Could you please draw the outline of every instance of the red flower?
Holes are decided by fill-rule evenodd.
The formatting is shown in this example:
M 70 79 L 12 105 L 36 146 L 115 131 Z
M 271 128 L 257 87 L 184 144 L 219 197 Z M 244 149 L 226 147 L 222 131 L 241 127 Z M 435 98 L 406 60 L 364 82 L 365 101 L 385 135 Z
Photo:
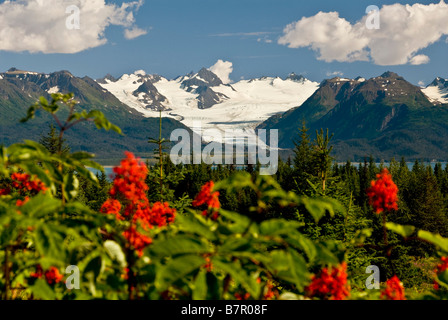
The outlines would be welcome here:
M 196 197 L 192 204 L 196 207 L 206 204 L 208 208 L 201 213 L 205 216 L 209 215 L 208 214 L 210 210 L 211 213 L 211 218 L 215 221 L 218 217 L 218 212 L 221 206 L 219 199 L 219 192 L 212 192 L 214 185 L 214 181 L 210 181 L 203 185 L 199 193 Z
M 248 293 L 246 293 L 243 295 L 239 293 L 235 293 L 235 295 L 234 295 L 237 300 L 248 300 L 250 298 L 250 294 Z
M 11 176 L 12 181 L 13 179 L 12 185 L 13 187 L 21 190 L 30 191 L 34 191 L 38 193 L 42 191 L 42 192 L 46 192 L 47 188 L 43 182 L 36 178 L 32 179 L 30 175 L 23 173 L 13 173 Z
M 63 275 L 60 274 L 58 269 L 56 267 L 52 267 L 45 273 L 45 277 L 47 281 L 48 284 L 58 283 L 63 279 Z
M 268 280 L 266 284 L 266 291 L 264 294 L 263 299 L 266 300 L 271 300 L 275 298 L 278 294 L 278 292 L 277 290 L 273 290 L 275 287 L 271 280 Z
M 311 297 L 318 297 L 322 299 L 337 300 L 343 300 L 349 296 L 349 292 L 350 288 L 347 282 L 347 278 L 346 269 L 347 265 L 344 261 L 339 267 L 329 269 L 323 268 L 319 276 L 313 275 L 311 284 L 306 288 L 307 295 Z
M 102 206 L 100 212 L 115 215 L 118 220 L 126 220 L 131 222 L 131 227 L 123 233 L 130 244 L 137 252 L 140 257 L 143 253 L 143 249 L 153 241 L 150 238 L 137 232 L 136 227 L 138 223 L 144 230 L 148 230 L 156 226 L 162 227 L 174 221 L 176 210 L 170 207 L 167 202 L 163 203 L 157 202 L 151 207 L 146 193 L 149 188 L 145 182 L 148 172 L 147 166 L 142 162 L 134 157 L 133 153 L 125 152 L 126 158 L 121 161 L 120 166 L 114 168 L 115 176 L 112 189 L 110 191 L 111 198 L 106 201 Z
M 17 207 L 25 205 L 30 199 L 30 198 L 26 196 L 24 199 L 25 200 L 20 200 L 19 198 L 16 202 L 16 205 Z
M 116 174 L 113 186 L 110 192 L 111 196 L 119 195 L 123 195 L 125 199 L 134 202 L 146 200 L 146 191 L 149 189 L 145 182 L 147 176 L 148 170 L 144 163 L 135 158 L 133 154 L 129 152 L 125 152 L 126 158 L 121 161 L 120 166 L 114 168 L 113 170 Z
M 157 203 L 154 203 L 151 209 L 150 220 L 150 224 L 160 226 L 158 227 L 164 226 L 174 221 L 176 213 L 176 211 L 174 208 L 170 208 L 168 202 L 163 203 L 159 202 L 155 202 Z
M 129 275 L 130 269 L 126 267 L 123 269 L 123 273 L 121 274 L 121 278 L 125 280 L 128 280 L 129 279 Z
M 152 239 L 138 232 L 137 231 L 133 225 L 132 227 L 131 227 L 127 230 L 123 232 L 123 236 L 127 239 L 129 243 L 137 252 L 137 253 L 140 257 L 143 255 L 143 251 L 148 245 L 152 243 Z
M 434 271 L 437 277 L 439 275 L 448 269 L 448 257 L 441 257 L 441 263 L 437 265 L 435 270 Z M 439 289 L 439 285 L 436 279 L 433 284 L 435 290 L 437 290 Z
M 402 283 L 396 275 L 394 275 L 391 279 L 387 280 L 386 284 L 386 288 L 381 292 L 380 297 L 381 299 L 394 300 L 406 300 L 405 296 L 404 287 Z
M 437 274 L 441 274 L 442 273 L 448 269 L 448 257 L 441 257 L 441 262 L 443 263 L 438 264 L 435 271 Z
M 0 196 L 2 196 L 9 195 L 11 191 L 9 191 L 11 190 L 7 188 L 5 189 L 0 189 Z
M 112 214 L 116 216 L 117 220 L 123 220 L 123 218 L 120 214 L 121 207 L 121 203 L 117 200 L 113 199 L 109 199 L 104 202 L 100 210 L 101 213 L 110 214 Z
M 370 202 L 376 213 L 378 214 L 384 211 L 398 210 L 397 199 L 398 189 L 387 169 L 383 169 L 381 173 L 377 175 L 377 180 L 371 182 L 371 188 L 368 189 L 367 192 Z
M 43 271 L 41 266 L 39 264 L 36 268 L 36 272 L 33 272 L 29 275 L 33 278 L 37 278 L 39 279 L 43 277 Z
M 42 279 L 44 276 L 48 284 L 59 283 L 63 279 L 63 275 L 59 273 L 59 270 L 55 267 L 50 267 L 50 269 L 44 273 L 42 268 L 39 264 L 36 268 L 36 272 L 31 273 L 31 277 L 39 279 Z

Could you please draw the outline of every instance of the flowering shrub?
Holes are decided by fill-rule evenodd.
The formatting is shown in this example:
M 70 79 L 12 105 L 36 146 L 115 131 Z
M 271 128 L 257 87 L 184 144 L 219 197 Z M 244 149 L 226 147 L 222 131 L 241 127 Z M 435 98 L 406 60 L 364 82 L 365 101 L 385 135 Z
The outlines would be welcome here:
M 394 275 L 391 279 L 387 280 L 386 284 L 386 288 L 381 292 L 380 298 L 390 300 L 406 300 L 405 297 L 405 293 L 404 288 L 402 283 L 396 275 Z
M 203 185 L 199 193 L 193 202 L 193 206 L 198 207 L 205 204 L 207 207 L 207 209 L 202 211 L 202 215 L 206 216 L 210 214 L 210 217 L 215 221 L 218 217 L 218 213 L 220 208 L 219 195 L 220 193 L 216 191 L 214 192 L 212 191 L 214 186 L 214 181 L 210 181 Z
M 147 231 L 155 226 L 162 227 L 174 221 L 176 210 L 169 207 L 168 203 L 163 203 L 157 202 L 151 207 L 146 194 L 148 187 L 145 182 L 148 170 L 145 164 L 137 159 L 132 153 L 126 152 L 125 157 L 118 166 L 113 169 L 116 175 L 114 179 L 112 188 L 109 193 L 112 198 L 106 200 L 100 210 L 102 213 L 114 215 L 117 220 L 124 220 L 130 222 L 129 228 L 124 231 L 123 235 L 135 250 L 140 258 L 143 254 L 143 250 L 153 242 L 151 238 L 137 231 L 138 226 Z M 119 202 L 122 201 L 123 205 Z
M 329 220 L 337 214 L 343 216 L 347 214 L 340 202 L 325 196 L 309 197 L 283 190 L 273 177 L 254 175 L 240 171 L 221 181 L 210 181 L 204 184 L 192 203 L 192 207 L 178 212 L 175 204 L 159 199 L 148 201 L 148 167 L 130 152 L 114 170 L 115 176 L 107 198 L 97 213 L 78 200 L 81 177 L 98 187 L 98 179 L 88 168 L 102 170 L 90 154 L 82 152 L 52 154 L 43 146 L 30 140 L 7 147 L 0 147 L 0 171 L 2 187 L 0 191 L 0 251 L 2 259 L 0 271 L 0 288 L 3 299 L 17 298 L 14 292 L 21 290 L 25 298 L 36 299 L 257 299 L 307 298 L 339 300 L 360 298 L 352 288 L 347 262 L 347 243 L 323 238 L 310 238 L 302 232 L 307 226 L 297 220 L 280 217 L 273 218 L 266 214 L 270 206 L 282 208 L 303 208 L 317 224 L 324 217 Z M 397 188 L 388 172 L 384 169 L 371 184 L 368 195 L 375 213 L 382 213 L 386 259 L 395 246 L 388 244 L 388 232 L 394 232 L 405 238 L 413 237 L 434 244 L 445 257 L 448 253 L 448 239 L 410 226 L 403 226 L 386 221 L 386 213 L 397 209 Z M 50 113 L 57 119 L 62 133 L 80 121 L 92 121 L 99 128 L 121 132 L 97 111 L 75 113 L 73 95 L 53 94 L 51 103 L 43 99 L 29 109 L 27 120 L 31 119 L 38 108 Z M 225 210 L 221 205 L 222 195 L 236 193 L 244 188 L 249 189 L 256 198 L 252 207 L 242 213 Z M 383 284 L 384 289 L 376 295 L 382 299 L 405 299 L 404 287 L 396 275 Z M 80 289 L 67 290 L 60 271 L 74 264 L 80 269 Z M 436 271 L 438 287 L 448 288 L 447 258 L 443 258 Z M 56 113 L 61 104 L 67 105 L 70 115 L 65 122 L 58 119 Z M 424 296 L 433 299 L 447 299 L 446 291 L 436 290 Z M 369 233 L 360 229 L 360 237 L 349 240 L 361 246 Z
M 381 173 L 377 175 L 377 180 L 371 182 L 371 187 L 367 191 L 368 196 L 371 204 L 377 214 L 387 211 L 398 210 L 397 200 L 398 188 L 392 179 L 391 175 L 387 169 L 383 169 Z
M 43 272 L 42 267 L 38 264 L 36 272 L 31 273 L 30 277 L 38 279 L 46 278 L 45 279 L 49 285 L 54 284 L 61 282 L 64 276 L 60 274 L 58 269 L 57 268 L 53 266 L 49 268 L 50 269 L 45 272 Z
M 313 297 L 318 297 L 322 299 L 335 300 L 343 300 L 347 298 L 350 294 L 350 288 L 347 282 L 347 275 L 346 270 L 347 266 L 345 262 L 340 265 L 341 266 L 330 268 L 323 268 L 319 276 L 313 275 L 311 284 L 307 288 L 308 296 Z

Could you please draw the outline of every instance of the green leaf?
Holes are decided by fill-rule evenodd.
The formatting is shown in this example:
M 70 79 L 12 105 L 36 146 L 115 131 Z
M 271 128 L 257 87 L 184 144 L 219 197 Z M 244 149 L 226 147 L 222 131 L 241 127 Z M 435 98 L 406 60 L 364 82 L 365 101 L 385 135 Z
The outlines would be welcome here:
M 421 230 L 418 233 L 418 237 L 421 239 L 433 244 L 434 245 L 438 247 L 443 251 L 448 254 L 448 239 L 444 238 L 439 234 L 434 234 L 430 232 Z
M 157 272 L 156 277 L 155 285 L 159 291 L 164 291 L 176 281 L 183 278 L 194 271 L 198 269 L 206 263 L 204 258 L 196 255 L 185 255 L 171 260 L 165 265 L 161 266 Z
M 181 231 L 190 233 L 194 233 L 211 241 L 218 239 L 214 231 L 216 230 L 216 223 L 211 224 L 209 221 L 205 220 L 202 216 L 198 215 L 191 210 L 187 210 L 189 211 L 184 215 L 178 215 L 176 218 L 177 222 L 176 224 Z
M 69 173 L 64 176 L 64 195 L 67 201 L 69 201 L 75 198 L 78 194 L 79 185 L 79 181 L 77 177 L 72 173 Z
M 48 285 L 46 281 L 42 279 L 37 279 L 33 286 L 29 287 L 33 293 L 35 298 L 46 300 L 55 300 L 56 296 L 52 288 Z
M 262 235 L 268 235 L 270 236 L 283 234 L 287 234 L 292 231 L 296 231 L 296 230 L 304 225 L 305 224 L 295 221 L 287 221 L 283 219 L 271 219 L 262 222 L 259 227 L 261 236 Z
M 443 284 L 444 287 L 448 287 L 448 271 L 446 270 L 438 274 L 437 275 L 437 279 L 439 280 L 439 284 Z
M 195 253 L 200 254 L 205 253 L 209 253 L 211 249 L 208 245 L 207 242 L 202 239 L 195 236 L 182 235 L 178 235 L 162 240 L 158 240 L 154 241 L 150 248 L 151 252 L 151 257 L 152 255 L 163 256 L 172 256 L 182 254 L 190 254 Z
M 222 280 L 221 282 L 214 273 L 208 272 L 206 274 L 207 295 L 207 300 L 220 300 L 222 296 L 223 287 L 222 286 Z
M 32 198 L 24 205 L 20 208 L 20 212 L 25 216 L 33 218 L 42 218 L 53 214 L 58 211 L 61 204 L 60 200 L 52 198 L 51 196 L 47 194 L 39 193 L 38 195 Z
M 296 285 L 298 288 L 302 289 L 309 280 L 309 275 L 306 264 L 305 259 L 294 250 L 290 250 L 286 251 L 282 250 L 274 250 L 269 253 L 271 258 L 271 262 L 267 266 L 271 273 L 281 279 L 289 282 Z
M 313 262 L 315 258 L 316 259 L 318 252 L 318 251 L 314 242 L 298 232 L 290 232 L 285 239 L 286 242 L 298 249 L 303 250 L 310 262 Z
M 60 230 L 51 224 L 42 223 L 38 225 L 34 234 L 35 243 L 37 251 L 43 256 L 47 258 L 58 259 L 56 260 L 64 261 L 66 256 L 65 251 L 63 244 L 64 238 L 60 232 Z
M 228 254 L 232 254 L 236 251 L 240 252 L 243 251 L 243 252 L 247 251 L 253 251 L 253 245 L 251 240 L 246 238 L 228 238 L 217 248 L 218 252 Z M 251 252 L 249 252 L 247 256 L 250 256 Z
M 249 294 L 253 297 L 258 297 L 260 293 L 260 287 L 256 280 L 256 278 L 249 274 L 247 274 L 246 270 L 242 267 L 239 261 L 229 262 L 213 256 L 212 261 L 212 265 L 218 269 L 231 276 L 233 280 L 242 285 Z
M 386 228 L 400 235 L 405 238 L 409 237 L 410 236 L 414 233 L 415 229 L 415 227 L 414 226 L 406 225 L 401 225 L 390 222 L 387 222 L 386 224 Z
M 206 273 L 207 275 L 207 270 L 203 269 L 202 268 L 197 275 L 193 284 L 193 290 L 192 299 L 195 300 L 206 300 L 207 296 L 208 287 L 207 286 L 207 278 Z
M 224 217 L 229 220 L 225 223 L 230 231 L 233 233 L 241 233 L 245 232 L 250 231 L 253 233 L 257 233 L 256 227 L 257 228 L 256 224 L 251 221 L 248 217 L 234 212 L 221 209 L 220 212 L 221 216 Z M 252 230 L 248 230 L 249 226 L 251 226 Z
M 340 260 L 337 255 L 332 252 L 328 247 L 329 245 L 330 247 L 334 244 L 330 243 L 326 242 L 327 243 L 319 243 L 315 245 L 316 251 L 316 260 L 320 262 L 322 264 L 330 264 L 335 265 L 340 263 Z

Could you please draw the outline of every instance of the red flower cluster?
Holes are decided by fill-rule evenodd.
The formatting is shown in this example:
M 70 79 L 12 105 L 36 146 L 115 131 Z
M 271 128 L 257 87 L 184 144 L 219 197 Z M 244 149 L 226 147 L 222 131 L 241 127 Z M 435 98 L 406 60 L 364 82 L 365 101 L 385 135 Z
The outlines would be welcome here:
M 13 173 L 11 176 L 12 182 L 13 180 L 12 185 L 13 187 L 21 190 L 34 191 L 38 193 L 42 191 L 42 192 L 46 192 L 47 188 L 43 182 L 36 178 L 32 179 L 31 180 L 31 176 L 25 173 Z
M 134 226 L 131 227 L 122 233 L 124 234 L 123 235 L 128 241 L 136 251 L 137 253 L 140 257 L 143 255 L 143 251 L 148 245 L 152 243 L 152 239 L 138 232 Z
M 25 205 L 30 199 L 30 198 L 26 196 L 24 199 L 25 200 L 20 200 L 19 198 L 16 202 L 16 205 L 17 207 Z
M 266 290 L 263 296 L 263 299 L 266 300 L 271 300 L 278 296 L 278 291 L 274 289 L 275 287 L 271 280 L 268 280 L 266 284 Z
M 248 300 L 250 298 L 250 294 L 248 293 L 243 294 L 237 293 L 234 294 L 234 295 L 237 300 Z
M 397 199 L 398 188 L 393 181 L 391 175 L 387 169 L 383 169 L 381 173 L 377 175 L 377 180 L 371 182 L 371 188 L 367 189 L 367 194 L 370 200 L 370 203 L 374 209 L 377 214 L 378 214 L 384 211 L 398 210 Z
M 121 210 L 121 204 L 118 200 L 114 199 L 107 199 L 103 204 L 100 210 L 101 213 L 110 214 L 112 214 L 116 216 L 117 220 L 121 220 L 125 219 L 121 216 L 120 212 Z
M 322 269 L 319 277 L 313 275 L 311 284 L 306 288 L 307 293 L 309 297 L 318 297 L 322 299 L 337 300 L 343 300 L 349 296 L 349 292 L 350 288 L 347 282 L 346 264 L 344 261 L 339 267 L 331 268 L 330 270 L 327 268 Z
M 210 258 L 211 254 L 206 254 L 205 253 L 204 258 L 206 262 L 202 267 L 208 271 L 206 272 L 212 272 L 213 270 L 213 264 Z
M 387 280 L 386 284 L 386 288 L 381 292 L 380 297 L 381 299 L 394 300 L 406 300 L 405 296 L 404 287 L 402 283 L 396 275 L 394 275 L 391 279 Z
M 31 277 L 41 279 L 45 277 L 47 283 L 52 284 L 61 282 L 63 278 L 63 275 L 59 273 L 59 271 L 56 267 L 52 267 L 44 273 L 42 268 L 39 264 L 36 269 L 36 272 L 31 273 Z
M 442 257 L 441 259 L 441 263 L 437 265 L 436 270 L 435 270 L 437 274 L 441 274 L 442 273 L 448 269 L 448 257 Z
M 218 217 L 218 212 L 220 208 L 219 192 L 212 192 L 214 185 L 214 181 L 210 181 L 203 185 L 199 193 L 193 202 L 193 206 L 198 207 L 204 204 L 207 204 L 207 209 L 202 212 L 203 216 L 207 216 L 210 211 L 211 213 L 211 218 L 215 221 Z
M 148 172 L 146 165 L 134 157 L 133 153 L 125 152 L 126 158 L 122 160 L 119 167 L 115 167 L 114 171 L 116 175 L 110 193 L 111 198 L 106 201 L 101 207 L 100 212 L 107 214 L 113 214 L 119 220 L 129 220 L 133 225 L 127 230 L 123 234 L 136 251 L 141 256 L 144 248 L 151 243 L 151 239 L 137 232 L 136 226 L 137 222 L 144 230 L 148 230 L 154 226 L 164 226 L 174 221 L 176 210 L 170 207 L 167 202 L 163 203 L 157 202 L 151 207 L 146 194 L 148 187 L 145 182 Z
M 5 189 L 0 189 L 0 196 L 2 196 L 9 195 L 11 191 L 11 190 L 7 188 Z
M 448 269 L 448 257 L 442 257 L 441 259 L 441 263 L 437 265 L 435 270 L 434 271 L 436 275 L 438 275 L 442 273 Z M 434 281 L 434 289 L 437 290 L 439 289 L 439 285 L 435 279 Z
M 157 202 L 152 205 L 151 212 L 151 217 L 149 223 L 154 226 L 158 226 L 161 227 L 171 223 L 174 222 L 176 211 L 175 209 L 169 207 L 169 206 L 168 202 L 160 203 L 162 202 Z

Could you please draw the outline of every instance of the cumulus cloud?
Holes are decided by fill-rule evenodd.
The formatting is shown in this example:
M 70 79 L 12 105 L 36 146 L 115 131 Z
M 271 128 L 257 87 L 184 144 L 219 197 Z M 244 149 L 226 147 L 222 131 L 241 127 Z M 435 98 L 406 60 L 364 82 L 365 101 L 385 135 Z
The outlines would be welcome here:
M 411 58 L 409 62 L 413 65 L 418 65 L 425 64 L 429 63 L 430 59 L 427 55 L 421 54 L 419 55 L 417 55 Z
M 213 66 L 209 68 L 209 70 L 218 76 L 224 84 L 229 84 L 231 81 L 229 77 L 230 75 L 233 71 L 233 63 L 228 61 L 218 60 Z
M 0 50 L 18 52 L 27 51 L 33 53 L 74 53 L 106 44 L 105 30 L 112 25 L 125 27 L 125 37 L 131 39 L 144 34 L 144 30 L 138 28 L 135 24 L 134 12 L 138 10 L 143 3 L 143 0 L 126 2 L 118 6 L 114 4 L 106 4 L 104 0 L 73 0 L 69 1 L 57 0 L 17 0 L 13 1 L 6 1 L 0 4 Z
M 396 4 L 383 6 L 379 12 L 380 21 L 379 30 L 366 27 L 372 20 L 372 13 L 367 14 L 354 24 L 340 17 L 338 12 L 320 12 L 311 17 L 305 17 L 285 27 L 283 34 L 279 39 L 278 43 L 293 48 L 308 47 L 318 53 L 318 59 L 328 62 L 337 61 L 342 62 L 365 61 L 372 61 L 376 64 L 383 65 L 421 64 L 429 62 L 429 57 L 417 53 L 421 50 L 441 39 L 444 35 L 448 35 L 448 25 L 445 20 L 448 15 L 448 6 L 443 0 L 436 4 L 425 5 L 421 4 L 408 5 Z

